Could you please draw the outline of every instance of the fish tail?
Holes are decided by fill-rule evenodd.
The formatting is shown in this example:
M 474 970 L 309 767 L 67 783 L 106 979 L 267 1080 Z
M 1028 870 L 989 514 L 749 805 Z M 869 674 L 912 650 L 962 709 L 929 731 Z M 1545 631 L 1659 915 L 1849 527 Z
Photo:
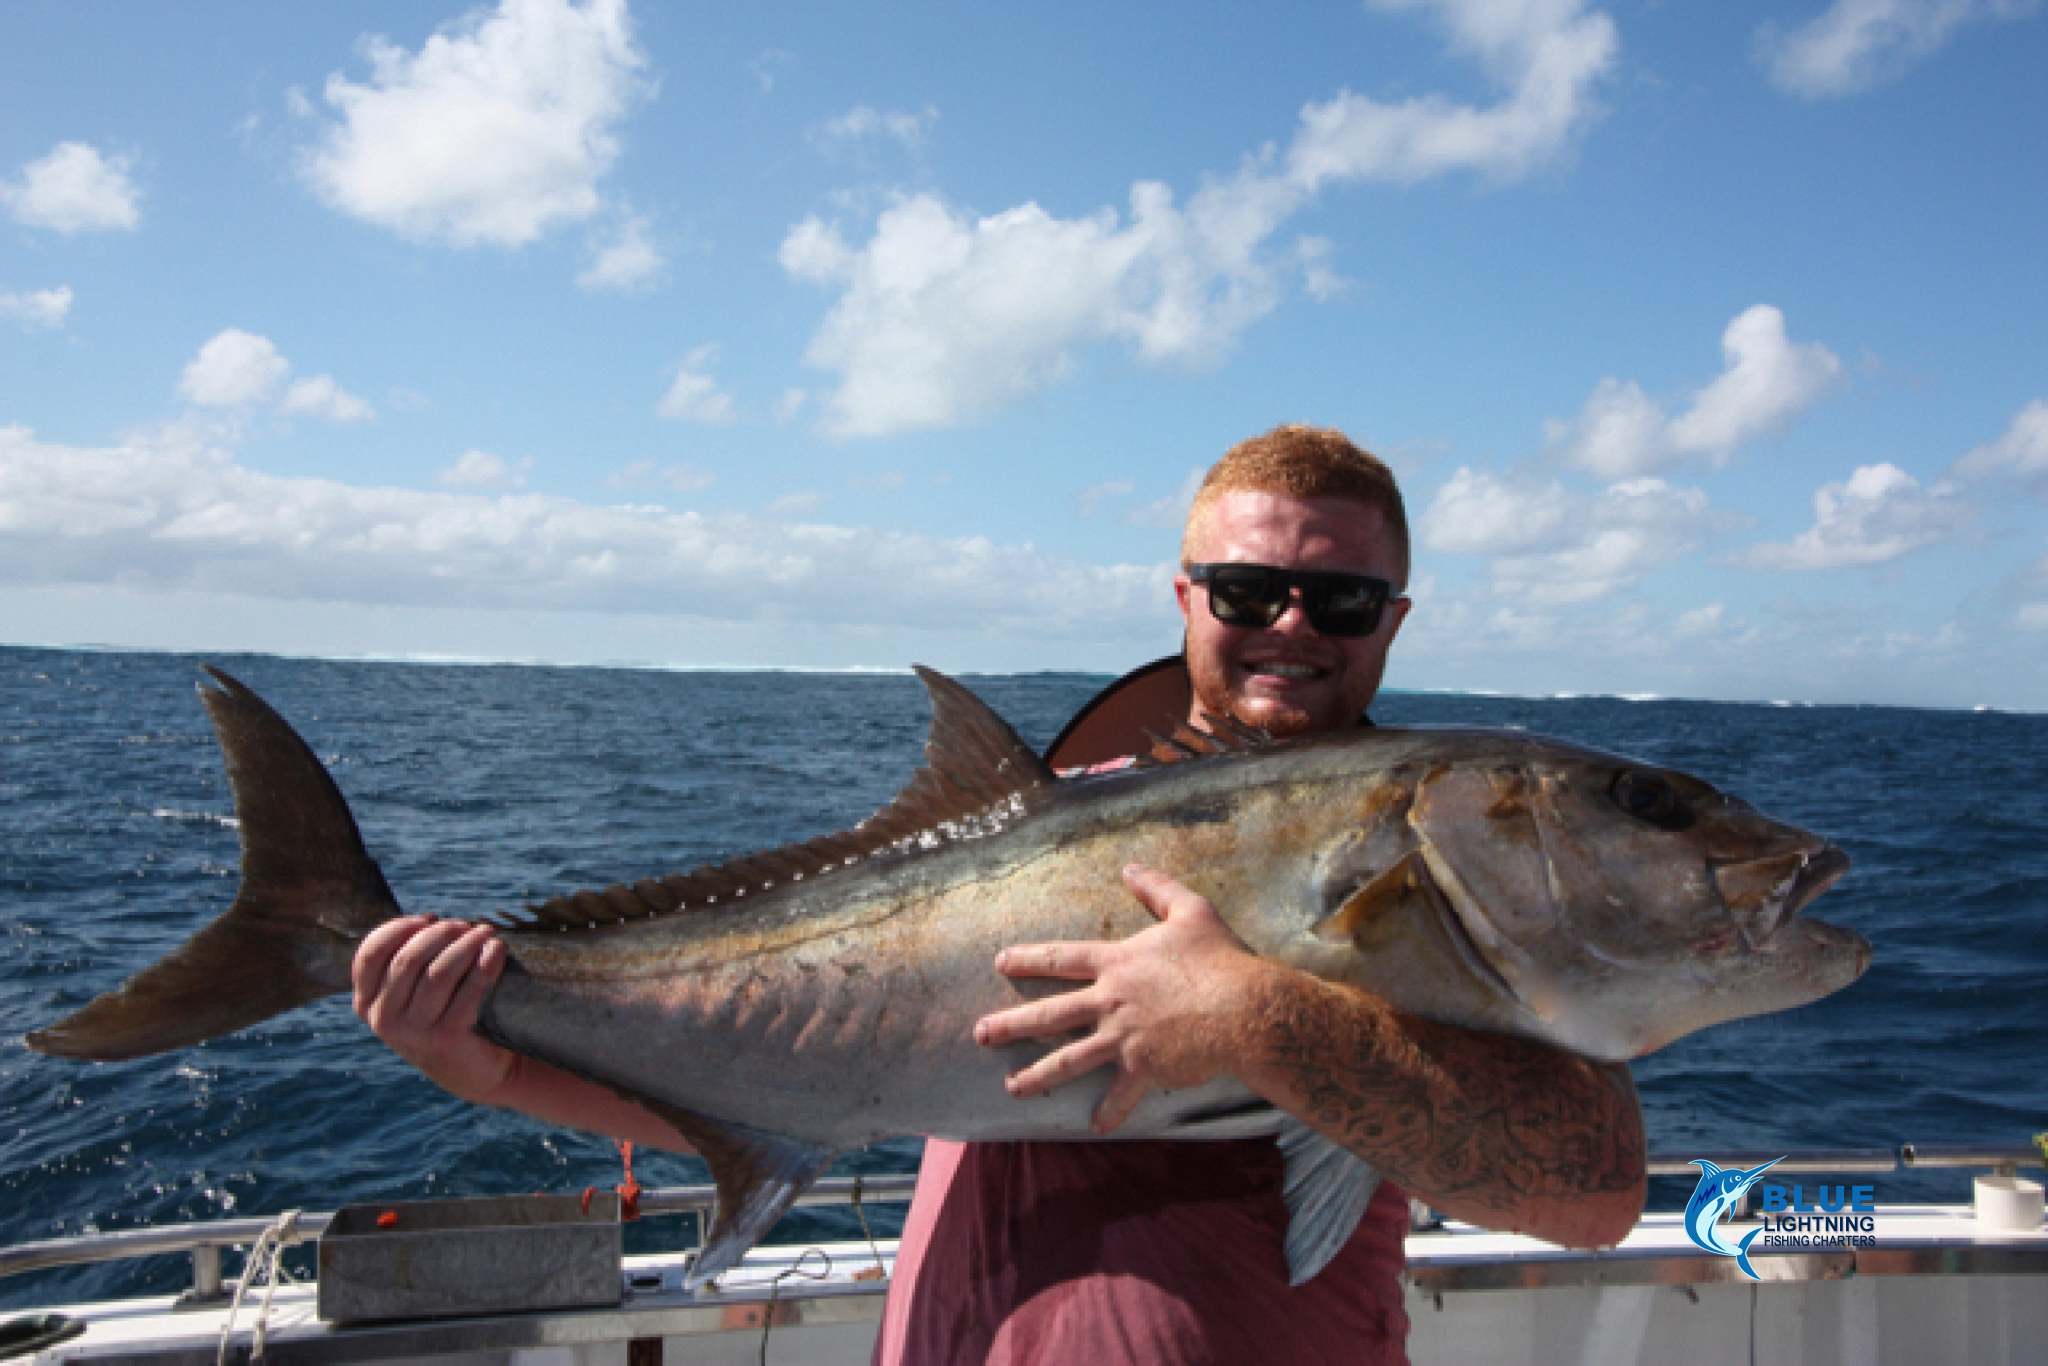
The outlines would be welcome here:
M 1763 1230 L 1759 1228 L 1751 1231 L 1743 1237 L 1736 1255 L 1736 1260 L 1741 1270 L 1752 1280 L 1761 1279 L 1750 1261 L 1750 1246 Z
M 382 874 L 366 850 L 346 801 L 318 757 L 278 714 L 239 681 L 208 667 L 219 688 L 198 688 L 223 750 L 240 829 L 242 881 L 233 906 L 179 949 L 62 1021 L 27 1035 L 29 1046 L 45 1054 L 113 1061 L 159 1053 L 236 1031 L 348 987 L 354 947 L 370 929 L 401 912 Z

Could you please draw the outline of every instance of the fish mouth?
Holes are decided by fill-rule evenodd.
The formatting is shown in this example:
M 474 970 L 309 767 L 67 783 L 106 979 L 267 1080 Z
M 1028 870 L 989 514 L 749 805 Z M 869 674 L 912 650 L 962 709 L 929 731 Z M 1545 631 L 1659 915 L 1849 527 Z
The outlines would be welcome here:
M 1813 847 L 1757 859 L 1715 864 L 1711 870 L 1714 882 L 1746 946 L 1753 951 L 1768 951 L 1783 926 L 1836 883 L 1851 865 L 1848 856 L 1834 844 L 1823 843 Z

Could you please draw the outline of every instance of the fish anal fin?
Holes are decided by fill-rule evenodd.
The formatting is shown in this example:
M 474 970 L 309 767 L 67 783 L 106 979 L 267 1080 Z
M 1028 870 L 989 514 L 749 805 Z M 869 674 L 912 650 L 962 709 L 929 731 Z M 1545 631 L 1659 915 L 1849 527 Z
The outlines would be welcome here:
M 1419 905 L 1433 909 L 1440 895 L 1420 850 L 1409 852 L 1350 894 L 1338 908 L 1318 922 L 1311 932 L 1318 938 L 1332 944 L 1357 943 L 1372 936 L 1375 926 Z
M 736 1265 L 768 1233 L 800 1194 L 826 1170 L 836 1153 L 794 1138 L 711 1117 L 642 1096 L 633 1098 L 682 1134 L 709 1167 L 718 1193 L 717 1212 L 686 1277 L 685 1286 L 693 1291 Z
M 1276 1139 L 1284 1163 L 1283 1196 L 1289 1215 L 1284 1244 L 1290 1285 L 1299 1286 L 1318 1274 L 1351 1238 L 1381 1180 L 1378 1170 L 1355 1154 L 1291 1116 L 1283 1125 Z

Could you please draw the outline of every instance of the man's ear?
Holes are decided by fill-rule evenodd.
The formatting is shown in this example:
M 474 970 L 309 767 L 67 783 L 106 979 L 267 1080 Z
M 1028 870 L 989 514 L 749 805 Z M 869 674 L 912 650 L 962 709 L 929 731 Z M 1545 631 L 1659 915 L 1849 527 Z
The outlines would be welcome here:
M 1175 573 L 1173 582 L 1175 595 L 1184 623 L 1184 630 L 1190 614 L 1192 581 L 1185 571 Z
M 1404 595 L 1390 599 L 1387 608 L 1390 618 L 1387 628 L 1387 639 L 1390 647 L 1413 605 L 1412 599 Z

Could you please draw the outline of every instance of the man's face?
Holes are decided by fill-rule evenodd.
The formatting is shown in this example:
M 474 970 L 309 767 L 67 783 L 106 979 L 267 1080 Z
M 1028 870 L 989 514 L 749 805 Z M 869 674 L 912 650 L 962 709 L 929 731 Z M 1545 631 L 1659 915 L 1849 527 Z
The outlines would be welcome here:
M 1193 584 L 1184 571 L 1175 577 L 1175 590 L 1186 625 L 1186 658 L 1194 689 L 1192 722 L 1204 714 L 1227 715 L 1280 736 L 1343 728 L 1355 722 L 1374 697 L 1384 671 L 1386 655 L 1410 604 L 1404 597 L 1390 601 L 1372 635 L 1346 638 L 1321 635 L 1308 620 L 1297 592 L 1282 615 L 1269 628 L 1231 626 L 1213 618 L 1204 586 Z M 1244 562 L 1287 568 L 1371 574 L 1399 583 L 1399 563 L 1379 509 L 1348 500 L 1238 491 L 1218 497 L 1189 546 L 1191 562 Z

